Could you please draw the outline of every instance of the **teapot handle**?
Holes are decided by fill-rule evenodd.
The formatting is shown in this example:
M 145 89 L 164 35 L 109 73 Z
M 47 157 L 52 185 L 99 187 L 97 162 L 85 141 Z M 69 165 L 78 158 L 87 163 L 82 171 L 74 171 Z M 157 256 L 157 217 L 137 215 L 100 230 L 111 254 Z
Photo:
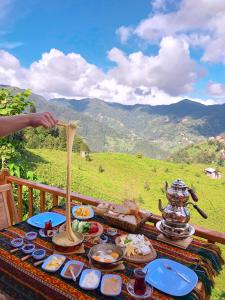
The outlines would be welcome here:
M 196 202 L 199 200 L 193 189 L 189 188 L 191 189 L 188 189 L 189 192 L 193 200 Z
M 206 213 L 195 204 L 193 204 L 193 206 L 203 218 L 207 219 L 208 217 Z

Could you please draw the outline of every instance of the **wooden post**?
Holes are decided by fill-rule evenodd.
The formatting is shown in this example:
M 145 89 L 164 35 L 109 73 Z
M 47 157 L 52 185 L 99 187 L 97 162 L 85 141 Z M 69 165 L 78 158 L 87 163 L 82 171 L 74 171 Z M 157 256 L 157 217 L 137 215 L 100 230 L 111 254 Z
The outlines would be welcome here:
M 44 212 L 45 210 L 45 192 L 44 191 L 40 191 L 40 212 Z
M 58 195 L 54 194 L 53 193 L 52 198 L 53 206 L 57 206 L 58 204 Z
M 22 185 L 18 185 L 18 211 L 19 221 L 22 221 L 23 213 L 23 205 L 22 201 L 23 203 L 22 190 L 23 186 Z
M 28 190 L 28 215 L 29 217 L 33 216 L 33 188 L 29 187 Z
M 3 168 L 0 173 L 0 185 L 7 183 L 7 178 L 10 174 L 8 169 L 7 168 Z

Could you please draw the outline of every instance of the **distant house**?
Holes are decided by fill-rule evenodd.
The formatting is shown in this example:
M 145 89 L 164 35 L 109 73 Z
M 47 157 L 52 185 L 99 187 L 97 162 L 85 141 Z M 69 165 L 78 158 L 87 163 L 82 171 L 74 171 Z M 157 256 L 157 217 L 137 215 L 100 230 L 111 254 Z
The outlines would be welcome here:
M 89 151 L 80 151 L 80 156 L 83 158 L 87 158 L 85 157 L 89 155 Z
M 204 171 L 206 175 L 214 179 L 220 179 L 222 175 L 221 172 L 220 172 L 213 168 L 206 168 Z

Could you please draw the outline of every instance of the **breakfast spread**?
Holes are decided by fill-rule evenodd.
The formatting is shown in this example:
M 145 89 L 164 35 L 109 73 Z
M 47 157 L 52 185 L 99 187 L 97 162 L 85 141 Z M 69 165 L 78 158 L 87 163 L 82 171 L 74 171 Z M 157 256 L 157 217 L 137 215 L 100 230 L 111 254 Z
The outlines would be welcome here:
M 136 255 L 146 255 L 150 253 L 151 251 L 150 244 L 151 244 L 149 240 L 144 237 L 146 236 L 139 234 L 138 235 L 132 234 L 127 234 L 129 235 L 124 235 L 120 237 L 120 243 L 119 241 L 120 246 L 124 248 L 124 251 L 125 255 L 129 256 Z

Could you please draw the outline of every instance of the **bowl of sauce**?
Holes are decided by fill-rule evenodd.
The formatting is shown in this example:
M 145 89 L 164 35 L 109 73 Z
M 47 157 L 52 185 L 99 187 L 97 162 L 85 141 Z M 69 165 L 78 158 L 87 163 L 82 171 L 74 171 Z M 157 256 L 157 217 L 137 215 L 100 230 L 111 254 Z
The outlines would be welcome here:
M 37 239 L 37 232 L 29 232 L 25 234 L 25 238 L 30 241 L 33 241 L 36 237 Z
M 19 248 L 23 245 L 24 241 L 23 238 L 16 238 L 12 240 L 11 241 L 11 245 L 15 248 Z
M 26 254 L 30 254 L 33 253 L 34 249 L 35 251 L 35 245 L 33 244 L 27 244 L 22 247 L 22 251 Z
M 43 249 L 37 249 L 33 251 L 32 256 L 34 259 L 39 260 L 43 259 L 45 257 L 46 253 L 47 252 Z

